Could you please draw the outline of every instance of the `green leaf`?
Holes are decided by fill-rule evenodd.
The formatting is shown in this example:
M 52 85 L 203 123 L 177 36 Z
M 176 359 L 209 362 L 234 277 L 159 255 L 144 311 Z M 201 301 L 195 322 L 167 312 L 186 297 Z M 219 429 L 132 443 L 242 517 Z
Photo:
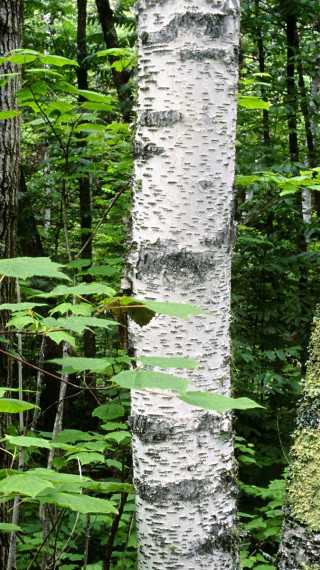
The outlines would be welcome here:
M 54 331 L 52 332 L 46 333 L 46 336 L 53 340 L 58 346 L 61 342 L 65 342 L 69 343 L 74 349 L 76 346 L 76 342 L 74 337 L 70 334 L 64 331 Z
M 92 417 L 97 417 L 103 420 L 104 421 L 108 421 L 116 418 L 123 417 L 125 410 L 124 406 L 123 406 L 119 404 L 105 404 L 95 408 L 95 409 L 92 413 Z
M 23 529 L 19 526 L 15 524 L 11 523 L 0 523 L 0 531 L 5 532 L 11 532 L 16 531 L 23 532 Z
M 196 369 L 198 365 L 197 361 L 192 359 L 180 357 L 162 357 L 158 356 L 142 357 L 138 356 L 130 359 L 133 361 L 138 361 L 145 365 L 152 366 L 169 369 L 173 368 L 182 369 Z
M 8 57 L 7 56 L 7 61 L 9 61 L 13 63 L 22 65 L 33 61 L 38 58 L 36 57 L 38 56 L 34 55 L 23 53 L 17 53 Z
M 126 442 L 131 439 L 131 434 L 127 431 L 116 431 L 106 435 L 105 438 L 106 440 L 110 440 L 114 441 L 119 444 L 123 443 L 125 440 Z
M 91 452 L 87 451 L 89 452 L 80 452 L 76 454 L 70 455 L 67 460 L 68 461 L 75 460 L 79 460 L 82 465 L 87 465 L 91 463 L 103 463 L 105 462 L 105 458 L 103 454 L 95 452 Z
M 95 283 L 82 283 L 75 286 L 70 286 L 70 287 L 62 285 L 56 287 L 49 293 L 42 293 L 37 296 L 39 296 L 47 298 L 52 297 L 64 295 L 65 296 L 75 295 L 74 296 L 81 295 L 79 296 L 97 294 L 102 295 L 106 295 L 109 297 L 115 294 L 115 290 L 106 285 Z
M 68 373 L 79 372 L 83 372 L 87 370 L 96 373 L 101 373 L 105 372 L 107 368 L 111 366 L 113 362 L 112 359 L 103 358 L 97 359 L 93 358 L 75 357 L 64 357 L 66 358 L 61 358 L 50 360 L 50 362 L 63 366 L 64 370 L 63 371 Z M 65 369 L 67 367 L 67 372 Z
M 22 400 L 12 399 L 1 398 L 0 401 L 0 412 L 9 413 L 16 413 L 25 411 L 30 409 L 37 408 L 38 408 L 38 406 Z
M 264 109 L 269 110 L 270 106 L 270 104 L 257 97 L 251 96 L 240 96 L 239 95 L 238 100 L 239 105 L 245 108 L 250 109 Z
M 13 110 L 9 110 L 11 111 L 4 111 L 0 112 L 0 120 L 4 120 L 8 119 L 13 118 L 20 115 L 21 113 L 21 111 Z
M 57 72 L 47 68 L 30 68 L 26 70 L 25 69 L 25 73 L 30 74 L 34 74 L 54 76 L 54 77 L 63 78 L 63 77 L 64 76 Z
M 0 274 L 3 274 L 9 277 L 13 277 L 23 279 L 27 279 L 34 276 L 42 276 L 60 279 L 71 280 L 68 276 L 61 271 L 62 265 L 51 261 L 48 257 L 43 257 L 34 258 L 28 257 L 21 257 L 19 258 L 4 259 L 0 260 Z
M 178 377 L 176 376 L 150 370 L 140 370 L 123 371 L 113 377 L 112 381 L 116 383 L 123 388 L 139 390 L 144 389 L 148 389 L 173 390 L 180 393 L 184 393 L 189 385 L 193 383 L 184 378 Z
M 117 514 L 118 512 L 114 505 L 109 501 L 81 494 L 77 494 L 57 493 L 54 497 L 56 502 L 61 506 L 71 509 L 73 511 L 79 512 L 85 514 L 91 513 L 110 514 Z
M 60 67 L 68 65 L 71 66 L 75 66 L 79 67 L 79 64 L 74 60 L 73 60 L 63 57 L 55 55 L 45 55 L 40 57 L 41 62 L 44 64 L 51 65 L 55 65 Z
M 79 95 L 81 95 L 90 101 L 96 102 L 100 102 L 109 104 L 113 102 L 115 100 L 111 97 L 97 92 L 86 90 L 78 90 Z
M 53 488 L 53 484 L 49 481 L 46 481 L 41 478 L 34 475 L 30 475 L 29 473 L 24 473 L 20 475 L 12 475 L 0 481 L 0 491 L 3 493 L 12 493 L 25 495 L 34 498 L 45 489 L 49 488 Z
M 66 302 L 56 306 L 56 307 L 48 312 L 52 315 L 59 313 L 63 314 L 69 311 L 75 315 L 90 316 L 94 310 L 93 306 L 86 302 L 82 302 L 74 304 L 69 302 Z
M 6 435 L 4 439 L 13 445 L 20 447 L 36 447 L 50 449 L 52 448 L 51 442 L 42 438 L 33 437 L 25 436 L 16 436 Z
M 43 303 L 21 302 L 23 303 L 5 303 L 0 305 L 0 311 L 3 310 L 10 310 L 14 312 L 17 311 L 31 310 L 35 307 L 42 306 L 47 306 L 45 305 L 47 304 Z
M 234 399 L 223 395 L 206 392 L 188 392 L 178 397 L 183 401 L 191 405 L 223 413 L 232 409 L 238 409 L 243 410 L 255 408 L 262 408 L 262 406 L 247 398 L 242 398 Z
M 150 301 L 141 301 L 142 304 L 152 311 L 161 314 L 188 320 L 191 315 L 208 314 L 207 312 L 200 309 L 191 304 Z

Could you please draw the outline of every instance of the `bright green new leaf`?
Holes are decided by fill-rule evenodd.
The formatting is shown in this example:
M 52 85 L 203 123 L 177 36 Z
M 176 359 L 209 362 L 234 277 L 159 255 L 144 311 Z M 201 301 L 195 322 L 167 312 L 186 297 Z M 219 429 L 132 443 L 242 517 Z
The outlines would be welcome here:
M 234 399 L 223 395 L 206 392 L 188 392 L 179 396 L 179 399 L 191 405 L 206 409 L 213 410 L 222 413 L 232 409 L 238 409 L 243 410 L 255 408 L 262 408 L 262 406 L 247 398 L 240 398 Z
M 45 489 L 54 487 L 53 484 L 49 481 L 36 476 L 28 474 L 27 472 L 22 474 L 17 475 L 13 475 L 4 479 L 0 481 L 0 493 L 12 493 L 25 495 L 34 498 Z
M 38 56 L 34 55 L 23 53 L 17 53 L 13 55 L 12 55 L 7 58 L 7 61 L 9 61 L 13 63 L 22 65 L 33 61 L 38 58 L 36 57 Z
M 48 75 L 60 78 L 64 78 L 62 77 L 64 76 L 57 72 L 47 68 L 30 68 L 24 71 L 26 72 L 24 73 L 31 74 Z
M 21 113 L 21 111 L 13 110 L 9 110 L 11 111 L 4 111 L 0 112 L 0 120 L 4 120 L 12 118 L 20 115 Z
M 112 381 L 116 383 L 123 388 L 139 390 L 148 389 L 169 390 L 173 390 L 180 393 L 185 393 L 188 386 L 193 384 L 189 380 L 176 376 L 150 370 L 138 369 L 140 370 L 135 370 L 123 371 L 113 377 Z
M 13 413 L 17 413 L 25 411 L 30 409 L 37 408 L 39 407 L 31 403 L 23 401 L 24 400 L 11 399 L 1 398 L 0 401 L 0 412 L 12 414 Z
M 133 361 L 138 361 L 145 365 L 163 368 L 169 369 L 173 368 L 180 369 L 196 369 L 198 364 L 196 360 L 180 357 L 172 357 L 150 356 L 151 357 L 144 356 L 142 357 L 138 356 L 130 359 Z
M 111 97 L 97 92 L 86 90 L 79 90 L 78 93 L 90 101 L 96 102 L 100 102 L 109 104 L 113 102 L 115 100 Z
M 264 109 L 269 110 L 270 106 L 270 104 L 257 97 L 251 96 L 239 96 L 238 101 L 239 105 L 245 108 L 254 110 L 255 109 Z
M 51 261 L 48 257 L 43 257 L 33 258 L 29 257 L 22 257 L 18 258 L 4 259 L 0 260 L 0 273 L 10 277 L 13 277 L 23 279 L 27 279 L 34 276 L 43 276 L 58 279 L 71 280 L 68 276 L 61 271 L 62 265 Z
M 55 65 L 59 67 L 66 66 L 66 65 L 75 66 L 79 67 L 79 64 L 74 60 L 73 60 L 63 57 L 55 55 L 45 55 L 40 57 L 40 59 L 43 64 L 50 65 Z

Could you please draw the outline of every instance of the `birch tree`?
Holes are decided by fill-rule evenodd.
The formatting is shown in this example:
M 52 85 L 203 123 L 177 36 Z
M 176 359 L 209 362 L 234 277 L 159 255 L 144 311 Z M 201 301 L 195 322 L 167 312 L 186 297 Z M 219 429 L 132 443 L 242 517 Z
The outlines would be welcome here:
M 184 324 L 174 318 L 160 317 L 143 329 L 133 328 L 130 333 L 137 359 L 139 355 L 188 356 L 197 360 L 200 367 L 188 375 L 199 389 L 230 395 L 230 264 L 232 247 L 234 158 L 238 72 L 239 0 L 142 0 L 137 3 L 139 49 L 136 153 L 132 235 L 134 248 L 129 261 L 134 295 L 143 299 L 194 304 L 212 314 L 195 316 Z M 132 397 L 132 423 L 139 549 L 139 569 L 217 569 L 237 568 L 235 489 L 231 416 L 202 410 L 160 395 L 137 392 Z

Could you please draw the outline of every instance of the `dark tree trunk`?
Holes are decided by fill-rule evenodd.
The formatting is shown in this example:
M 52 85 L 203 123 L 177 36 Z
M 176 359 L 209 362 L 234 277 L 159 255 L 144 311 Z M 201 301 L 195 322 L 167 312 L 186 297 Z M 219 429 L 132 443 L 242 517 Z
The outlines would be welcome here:
M 120 72 L 111 66 L 111 72 L 117 92 L 123 117 L 126 122 L 129 123 L 133 104 L 133 99 L 130 87 L 127 85 L 131 75 L 126 69 Z M 113 12 L 110 6 L 109 0 L 96 0 L 96 4 L 102 30 L 107 48 L 107 49 L 118 48 L 119 44 L 114 21 Z M 109 58 L 110 66 L 119 58 L 110 54 Z
M 296 87 L 295 82 L 295 62 L 297 50 L 297 15 L 288 13 L 286 16 L 286 27 L 287 49 L 287 96 L 289 143 L 289 149 L 291 162 L 297 162 L 299 158 L 297 126 L 298 104 Z

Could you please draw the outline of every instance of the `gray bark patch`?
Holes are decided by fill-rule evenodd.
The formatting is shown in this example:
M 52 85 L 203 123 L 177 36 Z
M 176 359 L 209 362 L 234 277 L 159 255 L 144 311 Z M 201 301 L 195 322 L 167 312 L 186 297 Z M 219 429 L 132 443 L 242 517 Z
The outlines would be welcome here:
M 181 29 L 187 30 L 189 29 L 201 37 L 205 35 L 215 39 L 221 37 L 223 34 L 224 28 L 223 24 L 226 16 L 223 14 L 211 14 L 186 12 L 185 14 L 175 16 L 168 25 L 158 32 L 149 33 L 148 38 L 144 38 L 144 43 L 152 44 L 159 43 L 168 43 L 176 39 Z
M 170 111 L 149 112 L 147 111 L 142 113 L 140 119 L 140 124 L 143 126 L 147 126 L 151 127 L 152 126 L 157 127 L 170 126 L 177 123 L 181 121 L 183 115 L 178 111 L 174 111 L 172 110 Z
M 184 480 L 177 483 L 169 483 L 164 486 L 148 484 L 140 480 L 135 480 L 135 486 L 137 494 L 144 500 L 151 503 L 161 503 L 170 499 L 176 502 L 195 502 L 202 499 L 202 497 L 207 495 L 207 486 L 208 484 L 206 480 L 194 480 Z

